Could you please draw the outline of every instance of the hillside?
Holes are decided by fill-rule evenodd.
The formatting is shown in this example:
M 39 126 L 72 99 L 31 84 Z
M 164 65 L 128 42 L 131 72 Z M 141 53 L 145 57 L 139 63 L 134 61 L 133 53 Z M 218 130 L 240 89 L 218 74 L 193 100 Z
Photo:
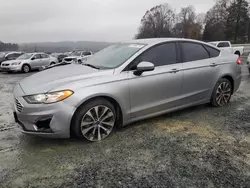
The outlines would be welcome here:
M 30 52 L 38 51 L 49 52 L 66 52 L 71 51 L 76 49 L 83 50 L 89 50 L 95 52 L 96 52 L 114 43 L 103 42 L 99 42 L 83 41 L 79 41 L 75 42 L 71 41 L 64 41 L 62 42 L 49 42 L 29 43 L 23 43 L 19 44 L 19 48 L 21 51 Z

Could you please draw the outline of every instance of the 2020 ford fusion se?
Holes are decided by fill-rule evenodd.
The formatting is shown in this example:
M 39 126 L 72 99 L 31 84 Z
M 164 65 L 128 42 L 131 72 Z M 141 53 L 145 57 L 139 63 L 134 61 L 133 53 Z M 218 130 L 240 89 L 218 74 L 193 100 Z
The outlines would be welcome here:
M 93 141 L 99 141 L 107 137 L 112 131 L 115 126 L 123 126 L 132 122 L 166 113 L 172 111 L 204 103 L 210 103 L 216 107 L 225 105 L 229 102 L 232 95 L 239 87 L 241 80 L 241 63 L 238 56 L 222 52 L 217 48 L 206 43 L 193 40 L 169 38 L 165 39 L 155 39 L 135 40 L 110 46 L 96 54 L 81 65 L 76 64 L 61 66 L 43 71 L 26 78 L 16 85 L 14 89 L 14 96 L 15 100 L 14 111 L 15 120 L 21 125 L 22 132 L 34 135 L 68 138 L 71 134 Z

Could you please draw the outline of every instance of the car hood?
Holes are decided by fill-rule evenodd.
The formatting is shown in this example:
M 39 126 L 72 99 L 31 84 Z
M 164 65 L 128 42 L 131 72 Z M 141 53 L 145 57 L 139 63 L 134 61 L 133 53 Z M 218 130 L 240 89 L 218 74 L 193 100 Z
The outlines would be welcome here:
M 18 62 L 17 63 L 21 62 L 22 63 L 28 62 L 30 60 L 9 60 L 2 62 L 4 63 L 8 63 L 9 64 L 14 63 Z
M 21 60 L 6 60 L 8 61 L 4 61 L 3 63 L 7 63 L 10 64 L 16 62 L 21 62 Z
M 102 76 L 111 75 L 113 74 L 113 70 L 99 70 L 89 67 L 81 65 L 73 64 L 69 64 L 71 65 L 66 65 L 61 67 L 57 67 L 46 70 L 43 71 L 30 76 L 24 79 L 19 83 L 25 94 L 28 95 L 36 94 L 41 93 L 45 93 L 58 87 L 71 82 L 75 82 L 81 80 L 86 80 L 92 78 Z M 67 89 L 72 89 L 70 88 L 64 88 Z

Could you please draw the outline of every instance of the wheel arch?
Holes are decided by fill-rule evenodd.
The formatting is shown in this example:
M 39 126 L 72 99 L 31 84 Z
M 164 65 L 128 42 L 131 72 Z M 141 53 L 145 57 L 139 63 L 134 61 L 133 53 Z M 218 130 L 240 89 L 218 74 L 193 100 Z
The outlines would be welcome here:
M 233 94 L 235 86 L 234 80 L 232 76 L 228 74 L 221 76 L 219 80 L 224 78 L 229 80 L 232 85 L 232 94 Z
M 22 66 L 22 71 L 23 69 L 23 68 L 25 65 L 29 66 L 30 70 L 32 69 L 31 65 L 28 63 L 23 63 Z
M 73 120 L 76 114 L 80 108 L 91 101 L 98 99 L 103 99 L 107 100 L 113 105 L 114 105 L 116 112 L 117 112 L 116 117 L 116 127 L 122 127 L 123 123 L 123 110 L 119 102 L 114 97 L 107 95 L 94 95 L 89 97 L 83 101 L 82 101 L 76 106 L 76 110 L 75 110 L 71 119 L 70 126 L 70 134 L 72 137 L 73 133 L 72 129 L 73 125 Z
M 239 50 L 238 50 L 233 54 L 241 56 L 241 54 Z

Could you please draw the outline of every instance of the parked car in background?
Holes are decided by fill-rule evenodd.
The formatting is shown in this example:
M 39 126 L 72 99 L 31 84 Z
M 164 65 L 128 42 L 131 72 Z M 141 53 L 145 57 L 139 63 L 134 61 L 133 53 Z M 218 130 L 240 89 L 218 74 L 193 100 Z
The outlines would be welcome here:
M 89 51 L 73 51 L 68 57 L 64 58 L 64 60 L 62 61 L 73 63 L 78 63 L 80 64 L 85 61 L 90 57 L 94 54 L 93 53 Z
M 223 51 L 227 51 L 233 54 L 235 54 L 239 56 L 241 56 L 244 52 L 244 46 L 234 47 L 233 48 L 230 41 L 215 41 L 213 42 L 208 42 L 211 44 L 219 48 Z
M 68 55 L 61 53 L 54 53 L 52 54 L 51 55 L 51 56 L 57 58 L 57 59 L 59 63 L 63 61 L 64 58 L 68 57 Z
M 21 72 L 27 73 L 35 69 L 40 69 L 42 66 L 51 65 L 58 63 L 58 62 L 57 58 L 52 57 L 45 53 L 25 53 L 17 58 L 16 60 L 12 60 L 6 61 L 1 64 L 1 67 L 2 71 L 9 72 L 9 73 L 12 72 L 23 71 Z
M 23 54 L 25 53 L 22 52 L 0 52 L 0 66 L 2 62 L 9 60 L 14 60 Z
M 43 71 L 26 78 L 14 87 L 15 108 L 14 113 L 15 120 L 20 124 L 24 133 L 34 135 L 66 138 L 73 135 L 93 141 L 99 141 L 107 137 L 112 131 L 115 126 L 119 127 L 139 120 L 156 116 L 172 111 L 200 104 L 210 103 L 216 107 L 227 105 L 230 101 L 232 94 L 236 92 L 241 82 L 241 66 L 237 56 L 220 51 L 218 48 L 203 42 L 185 39 L 160 38 L 154 39 L 134 40 L 110 46 L 97 53 L 83 64 L 72 64 L 57 67 Z

